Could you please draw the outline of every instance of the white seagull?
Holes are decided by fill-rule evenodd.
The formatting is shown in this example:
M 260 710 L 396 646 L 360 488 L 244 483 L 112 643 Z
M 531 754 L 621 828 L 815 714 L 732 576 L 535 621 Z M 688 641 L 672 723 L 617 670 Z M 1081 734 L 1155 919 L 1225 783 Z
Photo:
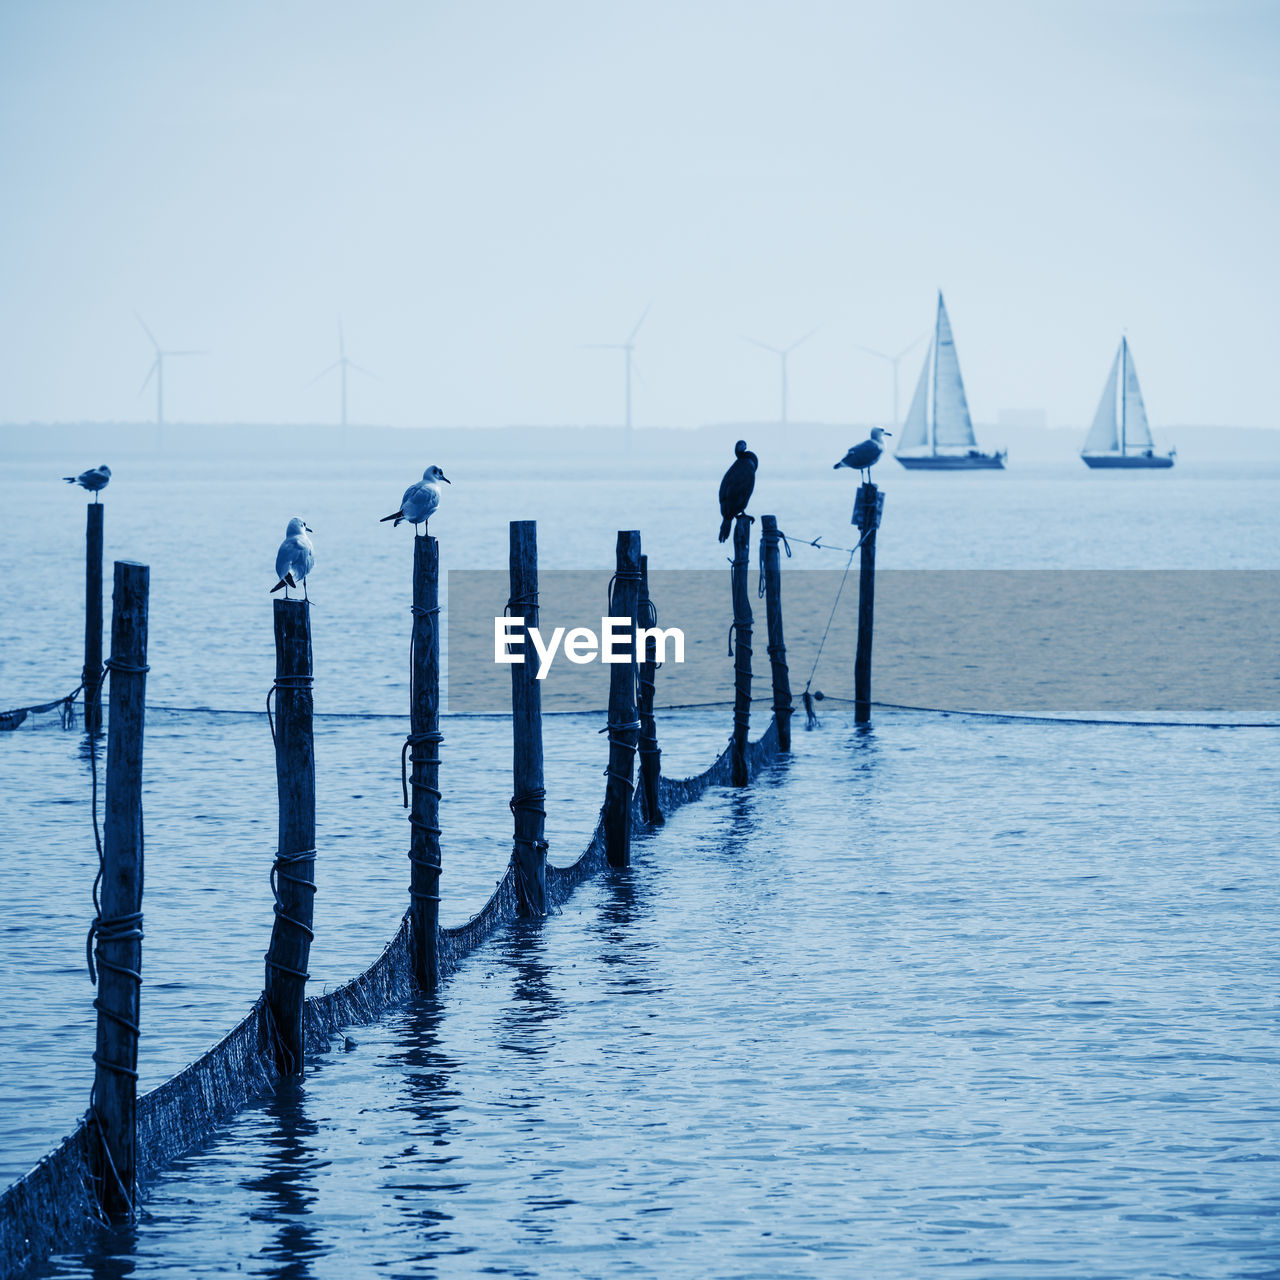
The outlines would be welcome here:
M 872 427 L 869 439 L 849 449 L 844 458 L 832 468 L 848 467 L 861 472 L 864 480 L 869 482 L 869 468 L 878 461 L 884 450 L 883 437 L 893 434 L 879 427 Z
M 310 600 L 306 593 L 306 580 L 314 564 L 314 547 L 307 534 L 312 531 L 301 518 L 295 517 L 288 522 L 285 538 L 278 549 L 275 565 L 279 581 L 271 590 L 272 594 L 284 587 L 286 600 L 290 586 L 296 589 L 300 583 L 304 590 L 304 598 Z
M 424 524 L 424 529 L 431 515 L 437 510 L 440 500 L 440 491 L 437 482 L 451 483 L 438 466 L 432 465 L 424 471 L 422 479 L 405 490 L 399 510 L 383 518 L 379 522 L 393 521 L 393 528 L 403 521 L 407 521 L 415 525 L 415 533 L 420 522 Z
M 98 499 L 98 493 L 110 482 L 111 474 L 110 467 L 104 464 L 96 468 L 87 470 L 79 475 L 63 477 L 67 484 L 78 484 L 86 490 L 94 493 L 96 503 Z

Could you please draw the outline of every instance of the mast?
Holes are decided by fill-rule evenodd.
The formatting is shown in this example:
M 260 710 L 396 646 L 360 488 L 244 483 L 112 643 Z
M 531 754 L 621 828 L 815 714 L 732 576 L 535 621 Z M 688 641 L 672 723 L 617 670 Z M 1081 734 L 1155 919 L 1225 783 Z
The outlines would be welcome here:
M 932 404 L 929 422 L 930 429 L 929 433 L 930 449 L 933 456 L 937 456 L 936 435 L 937 390 L 940 323 L 943 304 L 942 294 L 939 289 L 938 298 L 938 307 L 935 319 L 935 331 L 932 354 L 933 365 L 932 378 L 933 391 L 932 396 Z
M 1121 402 L 1120 425 L 1120 452 L 1123 457 L 1126 450 L 1126 423 L 1127 401 L 1127 336 L 1122 336 L 1121 361 Z

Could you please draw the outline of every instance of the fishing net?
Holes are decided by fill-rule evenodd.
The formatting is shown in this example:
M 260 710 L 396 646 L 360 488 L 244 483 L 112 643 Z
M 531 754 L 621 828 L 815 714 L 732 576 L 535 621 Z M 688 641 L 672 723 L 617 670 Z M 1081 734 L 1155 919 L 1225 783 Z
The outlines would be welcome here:
M 76 701 L 82 689 L 78 688 L 68 695 L 40 704 L 0 711 L 0 732 L 13 731 L 23 728 L 59 727 L 63 729 L 69 729 L 75 726 Z
M 261 996 L 243 1020 L 195 1062 L 138 1100 L 138 1184 L 143 1193 L 147 1182 L 179 1155 L 205 1141 L 217 1127 L 271 1087 L 278 1078 L 272 1053 L 270 1015 Z M 0 1275 L 12 1276 L 73 1241 L 99 1219 L 92 1183 L 91 1152 L 98 1139 L 85 1118 L 61 1144 L 0 1196 Z M 371 1024 L 415 993 L 408 915 L 382 953 L 363 973 L 334 990 L 307 999 L 304 1020 L 307 1053 L 325 1052 L 344 1027 Z M 511 863 L 486 905 L 465 924 L 439 931 L 440 977 L 454 973 L 465 957 L 518 916 L 520 900 L 515 866 Z M 584 852 L 567 867 L 547 866 L 547 906 L 563 905 L 576 887 L 606 866 L 603 815 Z M 732 748 L 727 746 L 711 767 L 695 777 L 682 780 L 660 779 L 660 804 L 666 814 L 699 798 L 710 787 L 729 783 Z M 772 723 L 758 742 L 748 744 L 748 772 L 752 777 L 777 754 L 776 724 Z M 638 827 L 644 820 L 639 794 L 633 797 L 633 818 Z

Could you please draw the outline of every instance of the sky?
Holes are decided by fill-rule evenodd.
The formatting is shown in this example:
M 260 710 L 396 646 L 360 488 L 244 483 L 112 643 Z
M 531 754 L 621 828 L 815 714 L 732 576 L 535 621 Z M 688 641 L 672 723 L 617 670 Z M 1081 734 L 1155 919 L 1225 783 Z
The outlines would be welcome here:
M 154 419 L 154 386 L 138 391 L 154 355 L 137 313 L 165 347 L 206 351 L 166 362 L 166 418 L 178 422 L 331 422 L 340 412 L 336 361 L 340 318 L 349 356 L 377 376 L 350 373 L 350 419 L 401 426 L 616 425 L 623 419 L 623 353 L 589 345 L 623 342 L 650 303 L 635 344 L 634 422 L 645 427 L 778 419 L 779 361 L 743 336 L 781 347 L 817 330 L 790 358 L 790 419 L 887 424 L 893 417 L 893 370 L 858 346 L 895 353 L 932 329 L 937 289 L 944 290 L 975 420 L 1015 409 L 1043 410 L 1050 425 L 1088 425 L 1121 334 L 1128 332 L 1152 423 L 1278 426 L 1272 369 L 1280 336 L 1280 6 L 1267 0 L 882 0 L 588 0 L 384 0 L 206 4 L 113 0 L 0 0 L 0 423 Z M 921 366 L 923 343 L 900 362 L 901 413 Z

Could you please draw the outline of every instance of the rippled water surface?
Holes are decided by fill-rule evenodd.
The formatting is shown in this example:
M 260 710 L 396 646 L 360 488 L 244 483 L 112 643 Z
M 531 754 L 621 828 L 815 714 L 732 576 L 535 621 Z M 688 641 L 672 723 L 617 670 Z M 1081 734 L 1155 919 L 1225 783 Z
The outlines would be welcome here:
M 310 1062 L 306 1079 L 251 1107 L 157 1180 L 137 1229 L 100 1235 L 44 1268 L 55 1275 L 862 1275 L 910 1278 L 943 1267 L 978 1276 L 1267 1276 L 1280 1270 L 1280 1105 L 1274 969 L 1280 918 L 1274 863 L 1280 776 L 1274 731 L 1041 725 L 881 711 L 868 731 L 827 702 L 822 723 L 746 792 L 717 789 L 635 844 L 633 867 L 583 885 L 558 916 L 495 937 L 431 1000 L 406 1007 Z M 276 815 L 270 739 L 262 716 L 149 711 L 143 1087 L 163 1081 L 239 1019 L 261 988 Z M 5 1070 L 0 1075 L 0 1179 L 18 1177 L 73 1124 L 87 1102 L 92 1028 L 82 950 L 93 864 L 85 741 L 44 724 L 1 736 L 0 978 L 7 991 Z M 895 477 L 891 564 L 1125 565 L 1145 545 L 1163 567 L 1272 567 L 1260 541 L 1196 515 L 1233 492 L 1241 527 L 1275 531 L 1265 477 L 1178 477 L 1179 490 L 1088 488 L 1075 475 L 940 486 Z M 197 573 L 155 529 L 181 520 L 198 490 L 189 476 L 172 491 L 153 474 L 116 497 L 108 551 L 153 561 L 152 693 L 157 704 L 258 708 L 270 678 L 270 621 L 258 583 L 259 509 L 296 505 L 290 481 L 248 479 L 214 490 L 209 502 L 229 537 L 225 557 Z M 320 718 L 317 724 L 319 891 L 311 968 L 317 989 L 352 977 L 395 931 L 407 892 L 406 828 L 397 779 L 402 720 Z M 395 711 L 406 699 L 405 541 L 377 543 L 348 507 L 379 502 L 376 485 L 313 477 L 331 577 L 315 579 L 319 709 Z M 460 922 L 485 900 L 509 856 L 509 726 L 501 720 L 446 720 L 444 920 Z M 5 619 L 5 706 L 56 694 L 77 666 L 79 596 L 38 591 L 39 576 L 71 554 L 43 541 L 44 498 L 33 475 L 3 484 L 15 544 L 6 567 L 33 605 Z M 541 531 L 547 564 L 602 565 L 619 524 L 654 525 L 649 554 L 709 568 L 719 554 L 694 538 L 700 490 L 686 481 L 598 495 L 567 483 Z M 600 716 L 547 721 L 550 857 L 568 863 L 588 840 L 603 791 Z M 704 769 L 728 737 L 727 710 L 667 712 L 660 721 L 665 771 L 676 777 Z M 501 568 L 507 489 L 458 501 L 457 564 Z M 779 480 L 772 504 L 834 529 L 836 503 Z M 977 547 L 950 538 L 960 526 L 991 532 Z M 1116 528 L 1098 532 L 1107 492 Z M 811 655 L 792 654 L 800 686 Z
M 1263 1275 L 1280 1252 L 1274 977 L 1278 897 L 1273 868 L 1277 769 L 1264 764 L 1254 807 L 1239 810 L 1239 775 L 1258 770 L 1263 734 L 987 726 L 900 716 L 862 734 L 836 716 L 745 794 L 717 791 L 638 844 L 634 867 L 584 887 L 557 918 L 504 935 L 472 957 L 442 995 L 353 1034 L 358 1047 L 321 1056 L 304 1084 L 250 1110 L 158 1182 L 137 1235 L 98 1243 L 128 1255 L 138 1274 L 200 1273 L 229 1259 L 247 1274 L 345 1276 L 356 1261 L 377 1274 L 912 1275 L 943 1266 L 983 1275 Z M 55 1274 L 95 1274 L 93 1257 L 59 1259 Z

